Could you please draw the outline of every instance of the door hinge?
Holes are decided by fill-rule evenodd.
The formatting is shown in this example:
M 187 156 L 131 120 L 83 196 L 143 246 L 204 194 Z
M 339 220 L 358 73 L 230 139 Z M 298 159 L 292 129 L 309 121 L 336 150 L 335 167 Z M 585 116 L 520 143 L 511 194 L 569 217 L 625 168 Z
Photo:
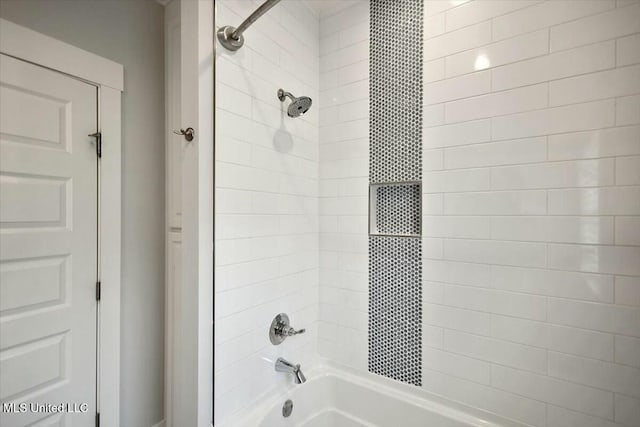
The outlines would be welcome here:
M 101 132 L 95 132 L 97 133 L 89 134 L 89 136 L 95 138 L 96 145 L 96 149 L 97 157 L 101 159 L 102 151 L 102 141 Z
M 101 283 L 102 282 L 98 281 L 96 283 L 96 300 L 99 301 L 101 300 Z
M 96 413 L 95 418 L 95 427 L 99 427 L 100 425 L 100 413 Z

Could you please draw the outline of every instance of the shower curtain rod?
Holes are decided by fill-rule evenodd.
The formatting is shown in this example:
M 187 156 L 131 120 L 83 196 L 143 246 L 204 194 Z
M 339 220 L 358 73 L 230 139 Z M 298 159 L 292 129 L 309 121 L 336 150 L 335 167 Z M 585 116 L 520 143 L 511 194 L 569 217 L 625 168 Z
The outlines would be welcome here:
M 220 28 L 217 32 L 218 39 L 225 48 L 232 51 L 236 51 L 243 46 L 244 42 L 243 32 L 251 26 L 256 21 L 280 1 L 281 0 L 267 0 L 260 6 L 246 19 L 236 28 L 232 26 L 225 26 Z

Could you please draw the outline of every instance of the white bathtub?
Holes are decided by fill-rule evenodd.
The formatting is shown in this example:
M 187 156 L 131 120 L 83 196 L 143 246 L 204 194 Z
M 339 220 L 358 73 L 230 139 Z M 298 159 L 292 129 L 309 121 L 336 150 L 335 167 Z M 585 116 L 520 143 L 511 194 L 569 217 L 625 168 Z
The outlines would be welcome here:
M 405 385 L 376 375 L 365 373 L 358 373 L 334 366 L 326 366 L 316 368 L 307 374 L 308 381 L 301 385 L 292 386 L 285 392 L 278 396 L 270 396 L 252 410 L 223 427 L 467 427 L 471 426 L 494 427 L 524 427 L 524 425 L 473 409 L 421 390 L 417 394 L 414 386 Z M 293 412 L 288 418 L 283 417 L 282 406 L 287 399 L 293 400 Z

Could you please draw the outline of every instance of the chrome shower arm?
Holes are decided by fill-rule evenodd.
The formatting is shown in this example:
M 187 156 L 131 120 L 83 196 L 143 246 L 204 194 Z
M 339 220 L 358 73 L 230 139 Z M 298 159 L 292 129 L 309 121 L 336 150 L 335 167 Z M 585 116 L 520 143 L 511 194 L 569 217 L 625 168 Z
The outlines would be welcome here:
M 217 35 L 218 39 L 225 48 L 232 51 L 238 50 L 244 43 L 243 33 L 256 21 L 280 1 L 281 0 L 267 0 L 260 6 L 246 19 L 236 28 L 232 26 L 224 26 L 217 30 Z
M 278 98 L 280 101 L 284 101 L 288 96 L 292 101 L 295 101 L 295 97 L 289 92 L 282 90 L 284 89 L 279 89 L 277 93 Z
M 237 40 L 243 33 L 247 29 L 257 20 L 274 6 L 282 0 L 268 0 L 261 5 L 246 19 L 242 22 L 232 34 L 232 37 Z

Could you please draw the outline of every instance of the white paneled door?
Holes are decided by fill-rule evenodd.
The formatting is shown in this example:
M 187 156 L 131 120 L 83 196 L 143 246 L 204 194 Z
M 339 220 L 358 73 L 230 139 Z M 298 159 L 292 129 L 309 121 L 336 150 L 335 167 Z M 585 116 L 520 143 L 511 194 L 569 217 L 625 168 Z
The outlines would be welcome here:
M 97 131 L 97 87 L 59 73 L 0 54 L 0 399 L 3 406 L 0 410 L 0 423 L 3 427 L 32 425 L 88 426 L 94 424 L 96 409 L 96 332 L 97 312 L 96 289 L 98 246 L 97 226 L 98 182 L 97 174 L 98 162 L 94 138 L 87 136 Z M 61 407 L 32 407 L 30 403 L 62 405 L 63 413 L 51 412 Z M 10 413 L 12 402 L 16 411 L 27 410 L 22 413 Z

